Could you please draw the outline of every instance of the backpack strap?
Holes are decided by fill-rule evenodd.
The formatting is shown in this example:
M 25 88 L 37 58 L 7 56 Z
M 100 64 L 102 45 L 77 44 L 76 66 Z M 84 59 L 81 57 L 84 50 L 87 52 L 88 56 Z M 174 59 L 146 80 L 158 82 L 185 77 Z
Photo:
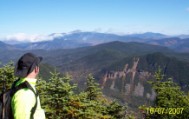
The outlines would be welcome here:
M 11 92 L 10 96 L 11 94 L 11 98 L 18 90 L 25 88 L 28 88 L 29 89 L 35 94 L 36 102 L 34 106 L 31 110 L 31 112 L 30 119 L 31 119 L 35 118 L 33 117 L 36 110 L 38 101 L 37 100 L 38 95 L 37 91 L 34 91 L 34 90 L 30 84 L 26 81 L 15 87 L 15 84 L 17 83 L 14 83 L 19 81 L 17 79 L 13 84 Z
M 21 79 L 19 78 L 15 81 L 14 81 L 11 87 L 11 89 L 15 87 L 16 87 L 16 83 Z
M 38 101 L 37 102 L 38 93 L 39 92 L 35 91 L 34 90 L 31 86 L 26 80 L 25 83 L 30 90 L 33 90 L 31 91 L 35 94 L 36 102 L 34 106 L 31 110 L 31 112 L 30 119 L 34 119 L 34 114 L 36 110 Z

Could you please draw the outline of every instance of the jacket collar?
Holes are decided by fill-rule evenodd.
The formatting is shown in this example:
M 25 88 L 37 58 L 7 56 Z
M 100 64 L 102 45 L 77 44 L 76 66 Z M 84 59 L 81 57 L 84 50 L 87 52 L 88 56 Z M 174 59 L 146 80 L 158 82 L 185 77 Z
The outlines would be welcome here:
M 21 78 L 19 82 L 19 84 L 24 82 L 25 81 L 29 81 L 27 82 L 34 86 L 36 85 L 37 79 L 33 78 Z

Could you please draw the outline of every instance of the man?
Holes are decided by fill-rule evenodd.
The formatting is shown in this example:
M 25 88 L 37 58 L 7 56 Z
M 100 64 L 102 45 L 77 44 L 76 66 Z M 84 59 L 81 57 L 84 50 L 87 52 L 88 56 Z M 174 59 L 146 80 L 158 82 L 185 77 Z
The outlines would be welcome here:
M 37 96 L 37 104 L 36 101 L 36 96 L 34 92 L 30 89 L 26 88 L 22 89 L 20 89 L 20 90 L 16 92 L 12 98 L 11 105 L 14 118 L 15 119 L 32 119 L 30 118 L 37 119 L 45 119 L 45 115 L 44 111 L 41 107 L 40 103 L 39 96 Z M 35 86 L 36 84 L 37 79 L 36 78 L 39 72 L 39 64 L 42 60 L 42 57 L 38 57 L 31 53 L 27 53 L 23 55 L 18 61 L 15 68 L 15 76 L 19 77 L 19 81 L 16 82 L 15 86 L 17 86 L 21 84 L 26 81 L 29 83 L 36 93 L 37 94 Z M 34 112 L 33 117 L 31 117 L 32 109 L 33 109 L 35 105 L 37 105 L 36 109 Z

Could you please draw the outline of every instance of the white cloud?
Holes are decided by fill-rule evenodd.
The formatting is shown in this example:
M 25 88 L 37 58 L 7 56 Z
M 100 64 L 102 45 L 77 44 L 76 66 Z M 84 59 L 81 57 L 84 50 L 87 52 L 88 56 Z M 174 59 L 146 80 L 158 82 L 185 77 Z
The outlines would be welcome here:
M 33 42 L 44 41 L 53 40 L 55 38 L 61 37 L 64 35 L 60 33 L 58 33 L 50 35 L 40 35 L 38 34 L 30 35 L 23 33 L 17 33 L 15 34 L 14 34 L 6 36 L 5 40 L 9 41 L 14 40 L 22 42 Z

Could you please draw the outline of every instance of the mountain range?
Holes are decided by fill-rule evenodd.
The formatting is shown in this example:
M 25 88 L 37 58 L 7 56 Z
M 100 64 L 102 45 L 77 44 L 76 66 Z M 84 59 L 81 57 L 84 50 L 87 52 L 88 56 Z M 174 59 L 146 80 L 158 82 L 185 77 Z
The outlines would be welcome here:
M 89 32 L 83 32 L 79 31 L 70 33 L 67 34 L 63 33 L 57 34 L 60 36 L 58 37 L 53 37 L 56 36 L 56 33 L 51 34 L 47 37 L 50 37 L 54 39 L 48 41 L 34 42 L 21 43 L 17 42 L 17 44 L 11 44 L 11 47 L 14 48 L 24 50 L 42 49 L 46 50 L 63 49 L 68 49 L 81 47 L 98 45 L 99 44 L 106 43 L 114 41 L 129 42 L 137 42 L 151 44 L 163 46 L 165 46 L 178 52 L 189 52 L 189 39 L 188 35 L 186 35 L 170 36 L 158 33 L 146 32 L 148 33 L 139 34 L 119 35 L 107 33 Z M 13 38 L 14 42 L 16 41 Z M 5 43 L 9 43 L 11 42 L 7 42 Z
M 146 55 L 148 55 L 159 52 L 163 55 L 159 55 L 155 56 L 157 57 L 153 64 L 147 64 L 150 65 L 154 64 L 153 65 L 157 67 L 161 63 L 158 63 L 161 58 L 161 57 L 165 57 L 170 58 L 167 62 L 169 61 L 170 62 L 176 58 L 178 61 L 182 62 L 186 65 L 188 61 L 189 57 L 189 53 L 177 53 L 170 49 L 166 47 L 156 45 L 152 45 L 144 43 L 132 42 L 127 43 L 118 41 L 113 41 L 115 42 L 111 42 L 97 45 L 78 48 L 72 49 L 67 49 L 45 50 L 40 49 L 32 50 L 25 50 L 15 49 L 13 50 L 8 47 L 7 46 L 6 48 L 4 43 L 0 44 L 5 47 L 0 50 L 1 56 L 0 55 L 0 60 L 2 63 L 6 63 L 10 61 L 10 60 L 14 61 L 24 53 L 27 52 L 33 52 L 44 57 L 44 63 L 46 63 L 56 67 L 57 68 L 62 72 L 70 72 L 75 78 L 82 79 L 85 75 L 86 74 L 92 73 L 96 75 L 99 79 L 99 80 L 103 77 L 100 77 L 102 73 L 105 69 L 114 70 L 120 70 L 124 69 L 122 68 L 118 68 L 121 63 L 123 67 L 126 63 L 127 62 L 123 63 L 125 58 L 126 62 L 129 59 L 133 59 L 134 57 L 142 59 L 144 59 L 140 57 L 146 57 Z M 128 62 L 130 65 L 133 63 L 132 60 Z M 182 70 L 187 70 L 182 72 L 184 72 L 189 71 L 187 68 Z M 164 67 L 162 66 L 164 68 L 168 65 L 167 64 L 166 62 Z M 154 69 L 153 71 L 149 70 L 149 72 L 154 72 Z M 175 79 L 178 80 L 179 76 Z M 180 67 L 178 70 L 181 70 Z M 166 61 L 162 61 L 163 63 Z M 145 68 L 149 66 L 147 66 L 146 67 L 142 67 Z M 175 72 L 172 74 L 176 74 Z M 114 65 L 111 67 L 109 66 Z M 173 70 L 177 71 L 176 69 Z M 142 61 L 141 64 L 143 64 Z M 150 60 L 152 59 L 147 59 Z M 185 80 L 187 79 L 182 79 Z
M 123 103 L 128 103 L 129 107 L 137 108 L 138 106 L 153 100 L 155 97 L 155 93 L 147 82 L 153 79 L 154 72 L 159 68 L 161 68 L 166 78 L 172 78 L 174 82 L 181 86 L 182 90 L 188 92 L 189 90 L 189 54 L 187 50 L 187 43 L 189 39 L 187 38 L 182 39 L 178 37 L 169 37 L 165 35 L 151 33 L 122 36 L 111 34 L 84 32 L 75 32 L 71 34 L 64 34 L 63 36 L 50 41 L 39 42 L 35 43 L 28 43 L 12 45 L 0 42 L 0 59 L 1 65 L 5 64 L 12 60 L 14 62 L 23 54 L 27 52 L 32 52 L 43 57 L 43 76 L 54 69 L 51 67 L 54 67 L 62 73 L 67 73 L 71 74 L 73 79 L 72 81 L 78 84 L 81 89 L 85 87 L 87 75 L 91 73 L 93 74 L 97 82 L 99 82 L 104 94 L 110 97 L 118 100 Z M 45 78 L 48 79 L 47 75 Z

